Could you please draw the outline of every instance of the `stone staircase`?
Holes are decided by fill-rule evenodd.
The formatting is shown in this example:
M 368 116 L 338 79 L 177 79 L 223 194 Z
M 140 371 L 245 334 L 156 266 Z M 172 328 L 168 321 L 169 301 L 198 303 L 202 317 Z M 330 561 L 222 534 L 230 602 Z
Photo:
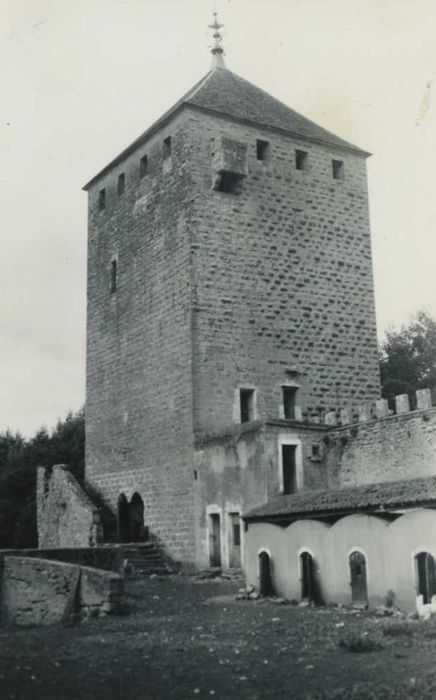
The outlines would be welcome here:
M 160 575 L 166 575 L 177 572 L 176 568 L 165 556 L 155 542 L 148 542 L 146 543 L 137 543 L 116 545 L 120 551 L 120 556 L 122 560 L 122 567 L 126 575 L 131 576 L 139 576 L 155 574 Z

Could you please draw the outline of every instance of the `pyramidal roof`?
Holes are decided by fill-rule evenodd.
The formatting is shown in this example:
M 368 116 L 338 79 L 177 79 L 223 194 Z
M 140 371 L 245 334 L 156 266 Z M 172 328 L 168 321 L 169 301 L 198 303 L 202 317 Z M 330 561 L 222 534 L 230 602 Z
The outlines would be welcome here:
M 156 122 L 85 185 L 84 190 L 88 189 L 93 183 L 134 150 L 181 109 L 186 104 L 206 112 L 226 116 L 238 121 L 284 132 L 299 138 L 348 150 L 363 156 L 370 154 L 335 135 L 298 113 L 248 81 L 238 76 L 226 68 L 217 65 Z

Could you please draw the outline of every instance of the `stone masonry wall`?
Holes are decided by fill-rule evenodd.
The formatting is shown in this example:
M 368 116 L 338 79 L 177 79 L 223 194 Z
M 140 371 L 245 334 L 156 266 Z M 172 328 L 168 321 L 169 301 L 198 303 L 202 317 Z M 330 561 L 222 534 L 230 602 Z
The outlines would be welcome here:
M 191 157 L 191 170 L 196 192 L 192 231 L 195 430 L 201 432 L 225 426 L 232 417 L 235 387 L 257 386 L 257 418 L 278 418 L 282 384 L 292 376 L 300 386 L 300 399 L 304 417 L 359 401 L 374 400 L 380 396 L 365 159 L 355 154 L 306 142 L 271 130 L 240 124 L 224 118 L 192 112 L 189 127 L 196 135 Z M 248 175 L 243 181 L 238 194 L 212 190 L 213 153 L 222 134 L 248 146 Z M 256 160 L 256 139 L 270 142 L 270 152 L 267 161 Z M 308 151 L 307 170 L 296 170 L 295 149 Z M 344 161 L 344 180 L 333 179 L 332 158 Z
M 408 413 L 408 396 L 398 397 L 397 406 L 400 410 L 396 415 L 388 415 L 387 402 L 379 401 L 377 409 L 386 414 L 374 419 L 375 412 L 369 405 L 363 406 L 358 420 L 348 415 L 347 424 L 329 430 L 326 439 L 327 467 L 330 487 L 345 487 L 370 483 L 436 475 L 436 408 L 431 407 L 430 392 L 418 392 L 418 409 Z
M 195 482 L 195 504 L 198 560 L 204 566 L 209 565 L 208 550 L 208 538 L 210 533 L 208 516 L 211 512 L 219 514 L 221 519 L 223 565 L 228 567 L 228 549 L 231 530 L 230 513 L 243 514 L 283 492 L 280 470 L 280 445 L 285 443 L 298 445 L 299 453 L 297 458 L 301 471 L 298 489 L 327 488 L 327 473 L 323 439 L 327 430 L 325 426 L 290 425 L 286 420 L 265 422 L 260 421 L 236 426 L 224 433 L 197 441 L 195 460 L 197 478 Z M 313 460 L 311 447 L 315 444 L 319 447 L 319 458 Z
M 39 467 L 37 474 L 37 514 L 38 544 L 39 548 L 82 547 L 94 546 L 101 537 L 101 527 L 98 509 L 88 497 L 65 465 L 57 465 L 49 468 Z
M 77 618 L 121 612 L 123 599 L 123 578 L 115 573 L 65 563 L 34 558 L 7 556 L 0 562 L 0 618 L 2 624 L 31 625 L 46 625 L 56 623 L 67 623 Z
M 255 446 L 242 481 L 232 459 L 227 467 L 219 469 L 212 450 L 194 457 L 194 441 L 212 432 L 225 432 L 237 413 L 235 403 L 240 385 L 256 388 L 256 418 L 267 420 L 280 418 L 282 385 L 292 380 L 299 385 L 299 401 L 306 419 L 357 401 L 375 400 L 379 395 L 379 382 L 365 162 L 361 156 L 302 141 L 264 128 L 249 126 L 187 107 L 133 153 L 94 183 L 89 193 L 88 319 L 86 477 L 116 512 L 118 494 L 139 492 L 145 504 L 145 524 L 175 559 L 196 560 L 204 550 L 206 509 L 224 497 L 231 504 L 261 504 L 269 475 L 259 473 Z M 247 146 L 248 166 L 238 195 L 214 190 L 214 151 L 222 134 Z M 271 142 L 269 161 L 256 160 L 257 138 Z M 308 169 L 301 171 L 295 169 L 295 148 L 308 151 Z M 332 158 L 344 160 L 345 180 L 332 179 Z M 307 478 L 317 485 L 326 472 L 310 463 Z M 164 158 L 163 141 L 171 135 L 172 155 Z M 148 172 L 141 177 L 140 159 L 148 155 Z M 105 188 L 105 210 L 99 211 L 99 193 Z M 116 262 L 116 291 L 111 291 L 111 272 Z M 119 175 L 125 173 L 125 190 L 118 192 Z M 276 436 L 267 450 L 277 451 Z
M 193 560 L 194 537 L 192 517 L 193 492 L 192 447 L 192 401 L 190 259 L 190 213 L 193 197 L 189 161 L 190 140 L 184 115 L 180 115 L 92 187 L 89 194 L 88 319 L 86 438 L 86 478 L 103 496 L 115 513 L 121 491 L 129 498 L 137 490 L 143 499 L 145 524 L 175 559 Z M 111 293 L 111 269 L 113 260 L 117 262 L 117 289 Z M 169 135 L 172 140 L 172 154 L 164 159 L 163 142 Z M 106 190 L 106 209 L 99 211 L 99 191 Z M 118 175 L 125 173 L 125 191 L 118 195 Z M 140 159 L 147 155 L 147 171 L 141 178 Z

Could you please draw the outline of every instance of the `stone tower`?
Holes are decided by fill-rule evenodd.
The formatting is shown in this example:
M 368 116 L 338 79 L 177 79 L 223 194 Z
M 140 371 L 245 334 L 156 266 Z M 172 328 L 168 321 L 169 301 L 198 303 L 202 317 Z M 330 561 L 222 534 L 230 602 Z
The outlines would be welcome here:
M 240 514 L 276 493 L 328 486 L 323 460 L 323 414 L 380 397 L 366 175 L 366 153 L 318 126 L 224 67 L 218 24 L 212 70 L 175 105 L 86 185 L 89 196 L 88 308 L 86 440 L 86 477 L 115 512 L 121 495 L 143 499 L 145 525 L 176 559 L 201 565 L 238 566 L 244 551 Z

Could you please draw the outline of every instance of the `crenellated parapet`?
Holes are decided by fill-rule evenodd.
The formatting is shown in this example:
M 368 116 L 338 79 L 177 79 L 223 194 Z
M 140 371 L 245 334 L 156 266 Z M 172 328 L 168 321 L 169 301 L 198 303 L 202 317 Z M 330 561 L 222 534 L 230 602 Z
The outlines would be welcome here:
M 367 402 L 354 407 L 347 407 L 337 411 L 330 411 L 324 414 L 323 421 L 324 425 L 331 427 L 335 427 L 351 425 L 373 421 L 403 414 L 415 413 L 433 408 L 431 392 L 430 389 L 422 389 L 416 391 L 412 403 L 410 394 L 402 394 L 395 396 L 391 405 L 386 399 L 380 399 L 373 402 Z M 416 407 L 411 409 L 411 404 Z

